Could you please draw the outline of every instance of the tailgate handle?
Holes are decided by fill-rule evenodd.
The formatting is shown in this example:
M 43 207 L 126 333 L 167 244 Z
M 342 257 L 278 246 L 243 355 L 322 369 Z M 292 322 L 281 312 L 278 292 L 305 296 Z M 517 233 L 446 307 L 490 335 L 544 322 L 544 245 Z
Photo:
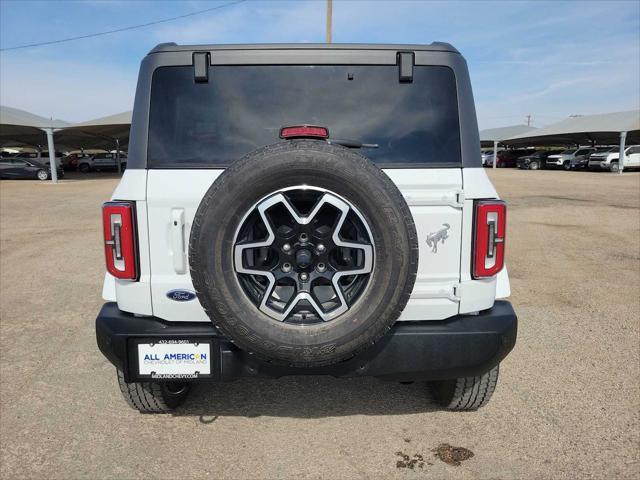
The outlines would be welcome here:
M 184 229 L 184 209 L 180 208 L 171 210 L 171 235 L 173 259 L 173 266 L 176 273 L 182 274 L 186 272 L 186 259 L 185 252 Z

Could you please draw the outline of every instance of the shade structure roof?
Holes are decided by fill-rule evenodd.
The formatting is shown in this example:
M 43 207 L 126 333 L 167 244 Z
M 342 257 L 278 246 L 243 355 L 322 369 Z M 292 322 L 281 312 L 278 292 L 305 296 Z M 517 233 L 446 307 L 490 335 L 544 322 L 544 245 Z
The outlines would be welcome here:
M 71 125 L 70 123 L 59 120 L 50 119 L 22 110 L 10 107 L 0 105 L 0 124 L 3 125 L 26 126 L 41 128 L 62 128 Z
M 63 128 L 72 124 L 59 120 L 50 119 L 40 116 L 15 108 L 0 105 L 0 147 L 11 146 L 42 146 L 47 144 L 46 135 L 42 128 Z
M 102 148 L 111 149 L 115 148 L 115 141 L 119 141 L 120 148 L 124 148 L 128 145 L 132 114 L 132 110 L 72 125 L 63 129 L 56 134 L 56 142 L 76 147 L 89 148 Z
M 76 124 L 72 124 L 64 121 L 48 119 L 28 112 L 10 107 L 0 106 L 0 147 L 43 147 L 48 145 L 44 128 L 54 128 L 54 141 L 57 149 L 114 149 L 118 139 L 120 147 L 126 149 L 128 143 L 132 112 L 128 111 Z
M 524 132 L 505 139 L 503 143 L 507 145 L 556 145 L 589 144 L 593 143 L 602 144 L 615 144 L 619 142 L 621 132 L 627 132 L 627 144 L 634 143 L 640 143 L 640 110 L 627 111 L 576 117 L 571 117 L 546 127 L 530 132 Z
M 502 140 L 521 134 L 528 133 L 536 130 L 535 127 L 524 125 L 515 125 L 511 126 L 487 129 L 480 131 L 480 140 L 482 146 L 492 146 L 494 142 L 502 142 Z

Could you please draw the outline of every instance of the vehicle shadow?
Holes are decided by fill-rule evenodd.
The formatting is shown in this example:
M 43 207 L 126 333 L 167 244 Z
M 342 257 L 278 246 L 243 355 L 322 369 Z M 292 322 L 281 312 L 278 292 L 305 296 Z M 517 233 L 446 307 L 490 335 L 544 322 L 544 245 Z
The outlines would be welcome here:
M 318 418 L 357 415 L 396 415 L 421 413 L 441 410 L 440 406 L 436 403 L 424 382 L 417 382 L 410 384 L 401 384 L 397 382 L 387 382 L 371 378 L 338 379 L 324 376 L 300 376 L 275 379 L 243 379 L 228 383 L 206 383 L 194 385 L 185 403 L 172 413 L 176 416 L 198 416 L 201 423 L 212 423 L 219 416 L 234 416 L 251 418 L 265 416 L 300 418 Z

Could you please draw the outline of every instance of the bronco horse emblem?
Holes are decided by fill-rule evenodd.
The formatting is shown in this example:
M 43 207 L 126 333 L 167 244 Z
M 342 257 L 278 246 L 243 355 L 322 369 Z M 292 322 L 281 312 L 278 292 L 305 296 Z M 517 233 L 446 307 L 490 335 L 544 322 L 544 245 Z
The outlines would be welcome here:
M 443 245 L 448 236 L 448 230 L 450 229 L 450 225 L 447 223 L 443 223 L 443 227 L 437 231 L 429 234 L 426 239 L 426 242 L 429 247 L 432 247 L 432 252 L 437 253 L 438 242 L 442 241 Z

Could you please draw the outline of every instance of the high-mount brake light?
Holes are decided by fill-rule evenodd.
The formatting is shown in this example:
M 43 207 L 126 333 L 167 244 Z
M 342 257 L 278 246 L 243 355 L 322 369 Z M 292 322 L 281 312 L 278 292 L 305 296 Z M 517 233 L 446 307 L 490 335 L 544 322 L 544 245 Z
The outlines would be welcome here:
M 321 138 L 325 139 L 329 137 L 329 133 L 327 128 L 323 127 L 306 125 L 302 125 L 298 126 L 293 126 L 285 127 L 280 130 L 280 138 L 286 139 L 293 138 Z
M 502 270 L 504 262 L 506 227 L 506 203 L 499 200 L 482 200 L 475 203 L 473 267 L 473 277 L 476 279 L 492 277 Z
M 108 273 L 119 279 L 136 280 L 138 276 L 137 248 L 135 222 L 135 203 L 126 201 L 113 201 L 104 203 L 102 211 L 106 266 Z

